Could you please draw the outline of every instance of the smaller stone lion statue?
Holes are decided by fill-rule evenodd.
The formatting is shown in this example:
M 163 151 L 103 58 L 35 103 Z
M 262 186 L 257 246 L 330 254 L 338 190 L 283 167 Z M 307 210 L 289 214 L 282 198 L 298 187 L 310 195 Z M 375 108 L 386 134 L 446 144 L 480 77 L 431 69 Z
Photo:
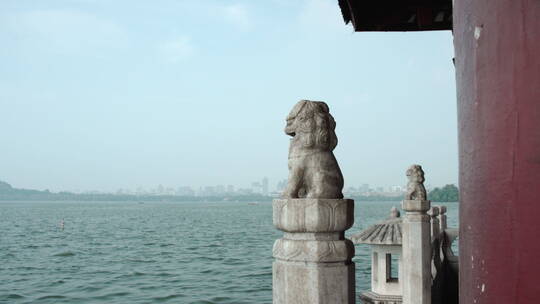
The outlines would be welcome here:
M 336 125 L 326 103 L 318 101 L 301 100 L 296 104 L 287 117 L 286 122 L 285 133 L 291 136 L 288 159 L 289 175 L 287 187 L 283 194 L 283 198 L 322 198 L 339 199 L 343 198 L 342 190 L 344 182 L 342 174 L 333 152 L 338 140 L 334 130 Z
M 421 166 L 416 164 L 410 166 L 406 172 L 406 176 L 407 176 L 409 180 L 407 186 L 407 192 L 405 198 L 407 200 L 427 200 L 426 190 L 423 184 L 425 180 L 424 177 L 424 172 Z

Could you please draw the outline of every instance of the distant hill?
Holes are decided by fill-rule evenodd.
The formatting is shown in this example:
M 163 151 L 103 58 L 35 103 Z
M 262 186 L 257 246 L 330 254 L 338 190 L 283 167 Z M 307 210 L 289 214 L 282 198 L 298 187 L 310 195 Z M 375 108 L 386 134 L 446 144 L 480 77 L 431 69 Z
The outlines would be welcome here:
M 0 182 L 0 193 L 3 193 L 12 191 L 13 189 L 11 185 L 5 182 L 1 181 Z
M 39 190 L 21 189 L 14 188 L 8 183 L 0 180 L 0 200 L 34 200 L 35 198 L 46 199 L 51 199 L 55 194 L 48 191 L 50 190 L 40 191 Z

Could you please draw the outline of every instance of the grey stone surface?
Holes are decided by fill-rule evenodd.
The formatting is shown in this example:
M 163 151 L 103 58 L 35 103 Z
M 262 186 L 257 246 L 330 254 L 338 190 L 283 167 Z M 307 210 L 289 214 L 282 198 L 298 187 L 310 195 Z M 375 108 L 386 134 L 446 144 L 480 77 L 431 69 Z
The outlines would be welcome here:
M 431 234 L 432 240 L 434 240 L 439 238 L 440 230 L 440 225 L 439 218 L 440 210 L 439 206 L 433 206 L 428 210 L 427 214 L 431 217 Z
M 384 295 L 401 296 L 402 294 L 403 269 L 402 252 L 402 247 L 398 245 L 374 245 L 372 248 L 372 262 L 371 291 L 372 291 L 380 295 Z M 398 258 L 398 262 L 397 265 L 392 265 L 398 267 L 398 278 L 388 278 L 389 261 L 387 257 L 388 254 Z
M 431 231 L 430 216 L 426 214 L 426 205 L 429 206 L 430 201 L 412 201 L 403 201 L 403 206 L 407 205 L 406 213 L 403 222 L 403 252 L 402 256 L 403 264 L 403 304 L 431 304 L 431 287 L 432 277 L 431 256 L 432 252 L 431 247 Z
M 371 245 L 371 290 L 361 293 L 360 297 L 363 303 L 374 303 L 378 304 L 401 303 L 403 272 L 402 249 L 402 222 L 399 211 L 394 207 L 391 208 L 389 218 L 381 222 L 375 224 L 356 234 L 351 237 L 352 241 L 356 244 L 367 244 Z
M 346 199 L 275 199 L 273 203 L 273 215 L 274 225 L 279 229 L 285 232 L 283 238 L 276 240 L 273 250 L 273 300 L 273 304 L 295 304 L 312 303 L 343 304 L 355 303 L 355 266 L 352 260 L 354 253 L 354 246 L 352 242 L 344 237 L 344 231 L 352 226 L 354 219 L 354 201 Z
M 400 214 L 396 207 L 391 208 L 390 216 L 388 219 L 370 226 L 358 233 L 353 235 L 350 237 L 354 244 L 388 245 L 402 245 L 402 218 L 400 218 Z
M 401 304 L 402 302 L 402 296 L 382 295 L 375 292 L 369 291 L 370 292 L 365 292 L 361 293 L 359 297 L 362 301 L 363 304 Z
M 431 264 L 432 270 L 432 279 L 436 279 L 437 273 L 441 271 L 441 265 L 440 240 L 441 235 L 439 219 L 438 217 L 440 213 L 440 206 L 432 206 L 427 213 L 431 218 L 431 243 L 432 255 L 431 259 L 432 265 Z M 432 297 L 433 300 L 433 294 Z
M 354 263 L 340 263 L 324 265 L 308 264 L 295 264 L 284 262 L 278 260 L 273 263 L 273 303 L 302 304 L 328 304 L 355 303 L 355 292 Z
M 286 122 L 285 133 L 291 136 L 289 151 L 289 159 L 288 163 L 289 171 L 288 184 L 282 198 L 327 198 L 338 199 L 343 198 L 342 190 L 343 186 L 343 177 L 333 151 L 338 141 L 335 132 L 335 122 L 326 103 L 318 101 L 300 100 L 293 108 L 287 117 Z
M 449 264 L 453 271 L 457 274 L 459 270 L 459 256 L 455 255 L 452 249 L 452 243 L 458 239 L 459 235 L 459 229 L 455 228 L 446 228 L 443 235 L 444 236 L 442 244 L 442 250 L 446 259 L 448 259 Z
M 426 212 L 430 209 L 431 203 L 430 201 L 424 200 L 420 201 L 416 200 L 403 200 L 402 203 L 402 209 L 407 213 L 411 213 L 426 214 Z
M 282 199 L 273 200 L 273 219 L 275 227 L 284 232 L 283 238 L 276 240 L 273 249 L 273 304 L 346 304 L 355 303 L 355 268 L 352 258 L 354 254 L 354 244 L 344 237 L 344 231 L 351 227 L 354 221 L 354 201 L 342 198 L 343 177 L 333 151 L 337 144 L 337 137 L 334 131 L 336 124 L 325 102 L 302 100 L 295 105 L 288 116 L 285 133 L 291 136 L 288 161 L 289 173 L 288 183 Z
M 416 164 L 410 166 L 406 172 L 406 176 L 407 176 L 409 180 L 407 186 L 407 192 L 405 198 L 407 200 L 418 200 L 423 201 L 427 200 L 426 190 L 423 184 L 425 180 L 424 176 L 424 172 L 421 166 Z
M 349 199 L 275 199 L 273 202 L 273 221 L 275 226 L 280 230 L 287 232 L 342 232 L 352 227 L 354 220 L 354 201 Z
M 404 304 L 431 304 L 432 267 L 431 218 L 426 212 L 430 210 L 431 202 L 427 200 L 427 196 L 424 184 L 424 173 L 420 165 L 411 165 L 406 172 L 408 179 L 407 191 L 405 198 L 402 202 L 402 209 L 406 212 L 402 223 L 403 233 L 402 255 L 403 271 L 403 280 L 402 284 Z
M 440 213 L 439 217 L 440 223 L 440 231 L 443 232 L 444 232 L 445 229 L 447 229 L 447 216 L 446 214 L 447 210 L 446 206 L 442 205 L 438 208 L 440 208 Z
M 394 205 L 391 209 L 389 218 L 399 218 L 401 215 L 400 211 L 399 211 Z

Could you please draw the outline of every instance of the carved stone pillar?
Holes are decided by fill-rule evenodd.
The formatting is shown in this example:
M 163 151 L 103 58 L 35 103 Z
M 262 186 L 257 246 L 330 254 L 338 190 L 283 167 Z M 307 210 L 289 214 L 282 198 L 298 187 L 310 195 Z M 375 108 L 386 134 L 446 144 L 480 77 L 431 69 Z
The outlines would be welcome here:
M 440 207 L 440 213 L 439 217 L 440 223 L 440 231 L 443 232 L 444 232 L 445 229 L 447 229 L 447 216 L 446 214 L 447 210 L 446 206 L 442 205 Z
M 403 268 L 404 272 L 403 277 L 403 304 L 431 304 L 431 287 L 432 279 L 431 256 L 432 252 L 431 247 L 431 233 L 430 216 L 426 214 L 430 207 L 430 201 L 426 200 L 404 200 L 402 203 L 402 209 L 406 211 L 402 226 L 403 232 Z
M 355 303 L 355 266 L 351 259 L 354 255 L 354 246 L 352 242 L 344 237 L 344 231 L 350 228 L 354 221 L 354 201 L 349 199 L 274 199 L 273 204 L 273 221 L 276 228 L 284 232 L 284 236 L 276 241 L 273 248 L 273 256 L 275 260 L 273 264 L 273 304 L 348 304 Z
M 441 303 L 441 282 L 443 278 L 442 271 L 441 250 L 440 246 L 441 242 L 441 233 L 439 219 L 440 210 L 440 206 L 432 206 L 428 212 L 428 214 L 431 218 L 431 250 L 432 254 L 431 259 L 431 270 L 432 286 L 431 291 L 432 293 L 431 298 L 434 303 Z
M 440 212 L 440 207 L 438 206 L 432 206 L 428 212 L 428 214 L 431 218 L 431 234 L 432 240 L 438 238 L 440 233 L 440 224 L 438 216 L 439 216 Z

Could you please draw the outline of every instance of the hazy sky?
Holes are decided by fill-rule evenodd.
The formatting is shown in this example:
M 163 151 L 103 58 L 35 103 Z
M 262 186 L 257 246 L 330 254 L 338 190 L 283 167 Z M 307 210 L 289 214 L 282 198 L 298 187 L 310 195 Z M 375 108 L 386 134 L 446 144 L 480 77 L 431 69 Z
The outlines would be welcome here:
M 271 185 L 287 176 L 288 137 L 283 133 L 286 114 L 300 98 L 327 101 L 336 120 L 339 142 L 335 153 L 344 175 L 346 186 L 357 186 L 363 183 L 385 186 L 406 184 L 405 170 L 412 163 L 422 163 L 428 183 L 434 186 L 457 182 L 457 147 L 456 104 L 452 38 L 451 31 L 414 33 L 354 33 L 352 27 L 344 24 L 336 0 L 298 0 L 236 1 L 216 0 L 168 1 L 50 0 L 46 1 L 4 0 L 0 3 L 0 131 L 0 178 L 16 187 L 58 190 L 110 190 L 139 187 L 230 184 L 244 186 L 267 175 Z

